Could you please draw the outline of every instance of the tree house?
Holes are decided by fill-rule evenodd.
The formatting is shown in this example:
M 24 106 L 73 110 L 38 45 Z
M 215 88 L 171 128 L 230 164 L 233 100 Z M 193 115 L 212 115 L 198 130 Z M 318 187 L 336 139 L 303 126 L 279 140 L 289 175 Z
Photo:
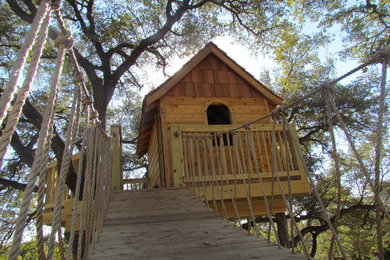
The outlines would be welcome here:
M 247 132 L 243 128 L 233 135 L 226 134 L 222 137 L 196 144 L 184 137 L 185 135 L 200 136 L 218 132 L 222 132 L 255 120 L 270 113 L 276 106 L 282 103 L 282 99 L 257 80 L 214 44 L 210 42 L 168 80 L 144 97 L 137 150 L 137 156 L 148 155 L 148 167 L 149 187 L 164 187 L 187 186 L 203 182 L 214 183 L 198 190 L 197 195 L 210 202 L 213 196 L 219 196 L 224 201 L 229 217 L 234 217 L 231 195 L 233 191 L 241 217 L 248 216 L 249 205 L 244 192 L 249 188 L 252 205 L 257 215 L 265 214 L 264 198 L 259 186 L 255 169 L 257 164 L 268 199 L 272 197 L 272 213 L 285 212 L 285 207 L 275 179 L 275 174 L 272 166 L 271 137 L 272 125 L 269 118 L 251 126 L 251 134 L 257 155 L 254 159 L 247 144 Z M 309 193 L 310 189 L 303 167 L 292 144 L 287 145 L 283 136 L 283 126 L 276 125 L 277 162 L 284 192 L 288 192 L 287 171 L 291 176 L 291 194 L 298 195 Z M 233 142 L 240 143 L 239 153 L 242 163 L 235 161 Z M 220 191 L 215 188 L 215 184 L 220 185 Z M 225 167 L 218 166 L 223 160 Z

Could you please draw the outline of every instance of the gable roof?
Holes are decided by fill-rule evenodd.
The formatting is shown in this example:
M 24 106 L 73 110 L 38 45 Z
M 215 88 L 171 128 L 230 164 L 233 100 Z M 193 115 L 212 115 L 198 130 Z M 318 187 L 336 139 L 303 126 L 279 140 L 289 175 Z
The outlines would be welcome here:
M 214 44 L 215 43 L 210 42 L 192 58 L 188 62 L 184 64 L 182 68 L 158 87 L 150 92 L 144 97 L 140 124 L 137 148 L 137 155 L 140 156 L 144 155 L 147 151 L 150 137 L 154 121 L 154 117 L 158 112 L 158 101 L 165 95 L 181 80 L 209 55 L 212 54 L 214 55 L 233 71 L 236 73 L 252 87 L 262 94 L 266 98 L 268 99 L 271 104 L 282 104 L 282 99 L 266 87 L 232 59 L 223 51 Z

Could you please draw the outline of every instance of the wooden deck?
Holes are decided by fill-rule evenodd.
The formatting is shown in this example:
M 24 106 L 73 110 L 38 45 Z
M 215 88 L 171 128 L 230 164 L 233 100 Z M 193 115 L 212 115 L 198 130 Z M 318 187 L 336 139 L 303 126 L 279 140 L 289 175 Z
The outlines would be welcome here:
M 232 259 L 307 259 L 301 254 L 291 254 L 289 250 L 284 248 L 278 248 L 275 244 L 269 243 L 264 239 L 251 235 L 219 217 L 200 202 L 185 188 L 174 188 L 170 189 L 163 189 L 113 192 L 109 204 L 103 227 L 91 259 Z

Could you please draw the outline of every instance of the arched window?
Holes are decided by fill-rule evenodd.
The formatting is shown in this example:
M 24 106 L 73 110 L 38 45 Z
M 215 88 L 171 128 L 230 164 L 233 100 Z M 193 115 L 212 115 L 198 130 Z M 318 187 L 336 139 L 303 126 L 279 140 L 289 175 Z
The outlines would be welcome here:
M 226 125 L 231 124 L 230 113 L 228 107 L 222 104 L 211 104 L 207 109 L 207 114 L 208 124 L 211 125 Z
M 230 125 L 231 123 L 231 118 L 230 111 L 228 107 L 222 104 L 212 104 L 208 106 L 207 110 L 207 114 L 208 124 L 211 125 Z M 223 136 L 223 140 L 224 146 L 232 145 L 233 139 L 231 134 L 224 134 Z M 217 140 L 217 144 L 219 147 L 220 143 L 219 139 L 217 139 Z M 213 146 L 215 146 L 215 140 L 213 140 Z

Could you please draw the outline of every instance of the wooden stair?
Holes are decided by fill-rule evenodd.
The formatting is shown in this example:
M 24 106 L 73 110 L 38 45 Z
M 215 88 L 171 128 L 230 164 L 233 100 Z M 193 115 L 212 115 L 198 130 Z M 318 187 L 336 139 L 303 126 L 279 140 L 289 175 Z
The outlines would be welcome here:
M 278 248 L 274 243 L 269 243 L 264 239 L 251 235 L 219 217 L 195 198 L 189 190 L 182 188 L 144 190 L 136 191 L 121 191 L 112 193 L 101 232 L 90 259 L 232 259 L 307 259 L 302 254 L 291 254 L 289 250 L 284 248 Z

